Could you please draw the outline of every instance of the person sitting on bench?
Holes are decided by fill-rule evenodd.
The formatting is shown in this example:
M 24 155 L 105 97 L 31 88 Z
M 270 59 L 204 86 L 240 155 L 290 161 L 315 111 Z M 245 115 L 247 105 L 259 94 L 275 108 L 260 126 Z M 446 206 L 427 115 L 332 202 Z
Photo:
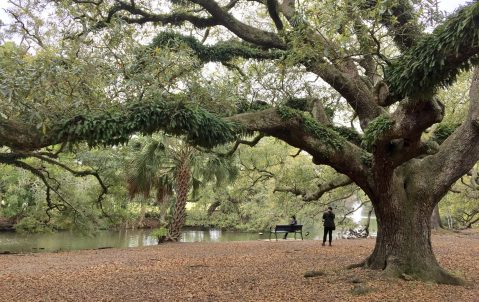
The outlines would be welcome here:
M 291 218 L 290 223 L 288 224 L 293 225 L 297 225 L 297 221 L 295 215 L 292 215 Z M 288 235 L 288 232 L 286 232 L 284 236 L 285 241 L 286 240 Z

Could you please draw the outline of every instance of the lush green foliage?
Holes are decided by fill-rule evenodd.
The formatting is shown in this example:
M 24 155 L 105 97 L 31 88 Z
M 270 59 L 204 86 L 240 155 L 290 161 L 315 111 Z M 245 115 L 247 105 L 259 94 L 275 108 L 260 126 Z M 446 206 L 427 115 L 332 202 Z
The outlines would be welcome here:
M 390 129 L 393 125 L 393 121 L 389 117 L 385 115 L 381 115 L 369 123 L 368 127 L 365 131 L 363 138 L 363 144 L 368 151 L 373 147 L 375 142 L 379 136 Z
M 470 50 L 479 47 L 479 3 L 475 3 L 460 10 L 441 25 L 436 28 L 432 34 L 425 37 L 413 48 L 402 57 L 400 61 L 394 63 L 386 69 L 385 78 L 389 86 L 389 89 L 395 97 L 418 96 L 430 97 L 441 86 L 448 86 L 455 82 L 458 75 L 461 71 L 470 69 L 474 65 L 478 64 L 478 59 L 476 56 L 471 59 L 467 56 Z
M 460 125 L 458 124 L 441 123 L 436 126 L 432 134 L 432 140 L 436 141 L 438 144 L 442 144 L 457 128 Z
M 306 130 L 311 134 L 323 142 L 330 147 L 337 150 L 342 148 L 342 144 L 344 143 L 344 139 L 342 135 L 346 136 L 347 138 L 352 137 L 352 133 L 355 131 L 345 131 L 345 129 L 341 127 L 336 128 L 332 128 L 323 125 L 319 123 L 312 117 L 308 114 L 302 111 L 290 108 L 286 106 L 281 106 L 277 108 L 278 115 L 279 114 L 283 120 L 299 119 L 303 123 Z M 339 130 L 338 132 L 334 131 L 337 129 Z
M 279 192 L 274 189 L 285 187 L 314 192 L 319 183 L 326 182 L 334 178 L 334 172 L 326 166 L 313 167 L 307 164 L 310 160 L 309 156 L 303 153 L 294 158 L 288 155 L 296 152 L 296 150 L 277 140 L 264 138 L 255 148 L 241 146 L 238 152 L 240 171 L 237 179 L 229 186 L 214 188 L 210 186 L 205 186 L 200 190 L 198 199 L 188 211 L 187 224 L 195 226 L 212 226 L 227 229 L 235 229 L 245 231 L 263 231 L 276 224 L 287 223 L 291 215 L 296 215 L 300 223 L 304 224 L 307 232 L 320 226 L 322 214 L 326 205 L 333 205 L 338 216 L 337 220 L 339 228 L 353 226 L 349 219 L 342 221 L 342 215 L 351 210 L 352 202 L 344 200 L 345 196 L 349 197 L 355 190 L 354 186 L 345 187 L 325 194 L 321 199 L 308 202 L 303 201 L 301 197 L 289 192 Z
M 161 100 L 156 102 L 128 103 L 123 110 L 114 112 L 95 115 L 80 115 L 67 121 L 57 129 L 59 138 L 66 138 L 69 142 L 86 141 L 91 147 L 99 144 L 108 145 L 124 144 L 128 141 L 132 133 L 152 134 L 162 128 L 166 133 L 177 135 L 184 135 L 190 143 L 209 148 L 232 141 L 236 138 L 237 134 L 241 132 L 239 127 L 222 120 L 205 110 L 182 102 L 166 102 Z
M 159 227 L 161 228 L 154 229 L 151 231 L 149 235 L 157 238 L 158 243 L 161 243 L 168 234 L 168 229 L 164 227 Z
M 461 229 L 469 227 L 472 227 L 479 222 L 479 188 L 477 184 L 477 166 L 471 171 L 473 176 L 465 176 L 452 187 L 454 191 L 446 195 L 439 205 L 444 227 L 449 228 Z
M 62 164 L 69 165 L 71 169 L 83 170 L 94 169 L 99 172 L 109 192 L 101 202 L 101 208 L 98 199 L 100 189 L 97 179 L 93 177 L 75 177 L 67 171 L 57 166 L 53 166 L 31 158 L 26 162 L 34 167 L 41 166 L 48 171 L 49 178 L 56 194 L 50 194 L 52 204 L 47 204 L 45 187 L 42 181 L 29 172 L 6 165 L 0 165 L 0 171 L 2 175 L 0 179 L 0 199 L 3 200 L 0 209 L 0 216 L 12 218 L 17 230 L 31 232 L 54 230 L 74 230 L 86 233 L 93 232 L 98 229 L 121 227 L 127 225 L 136 220 L 139 214 L 139 210 L 134 203 L 128 203 L 123 171 L 125 154 L 129 152 L 127 147 L 118 148 L 107 150 L 90 150 L 79 146 L 74 149 L 76 154 L 63 154 L 59 159 Z
M 196 39 L 190 36 L 186 36 L 173 32 L 166 31 L 159 34 L 155 37 L 149 47 L 164 47 L 174 49 L 185 45 L 192 49 L 195 55 L 203 62 L 227 62 L 237 58 L 252 58 L 260 60 L 263 59 L 277 59 L 283 57 L 283 52 L 278 50 L 272 51 L 265 51 L 233 40 L 218 43 L 212 46 L 208 46 L 201 43 Z
M 172 31 L 152 32 L 149 26 L 139 28 L 113 18 L 105 32 L 89 32 L 76 41 L 56 38 L 63 44 L 37 48 L 33 52 L 8 42 L 0 47 L 0 73 L 2 117 L 24 120 L 47 132 L 53 129 L 58 138 L 78 143 L 85 141 L 91 146 L 125 144 L 133 133 L 154 134 L 159 128 L 172 135 L 184 135 L 189 143 L 209 148 L 234 141 L 243 132 L 241 128 L 217 118 L 239 112 L 260 110 L 273 106 L 285 121 L 293 119 L 334 152 L 339 152 L 348 141 L 371 150 L 377 138 L 393 126 L 385 114 L 369 124 L 363 137 L 350 127 L 321 125 L 308 113 L 311 99 L 320 99 L 331 121 L 343 125 L 353 123 L 354 117 L 351 107 L 338 93 L 318 79 L 310 81 L 309 59 L 340 66 L 350 59 L 361 64 L 369 53 L 379 65 L 372 71 L 381 75 L 380 65 L 397 52 L 382 27 L 380 17 L 396 5 L 396 1 L 379 1 L 369 10 L 361 10 L 357 3 L 329 1 L 306 1 L 280 36 L 291 45 L 291 51 L 267 50 L 233 40 L 230 35 L 212 31 L 212 39 L 202 43 L 197 39 L 202 32 L 192 30 L 189 37 Z M 326 203 L 347 195 L 353 188 L 347 187 L 328 194 L 320 201 L 306 202 L 290 193 L 272 191 L 281 186 L 311 192 L 334 176 L 332 168 L 310 166 L 310 157 L 302 153 L 294 158 L 286 156 L 297 151 L 269 139 L 254 152 L 246 148 L 240 148 L 240 167 L 243 171 L 233 185 L 221 184 L 220 188 L 212 188 L 205 176 L 193 175 L 197 180 L 192 185 L 199 194 L 190 198 L 197 203 L 189 211 L 189 223 L 252 230 L 262 230 L 275 223 L 286 222 L 289 215 L 296 214 L 304 222 L 316 222 Z M 108 183 L 109 193 L 103 204 L 107 217 L 98 208 L 95 198 L 98 189 L 94 179 L 80 180 L 58 170 L 54 171 L 55 178 L 62 180 L 62 193 L 71 207 L 63 211 L 53 210 L 51 221 L 46 225 L 44 190 L 37 179 L 23 175 L 23 183 L 18 171 L 6 169 L 2 181 L 4 203 L 0 215 L 19 218 L 19 227 L 34 231 L 44 228 L 65 229 L 78 228 L 91 230 L 96 228 L 131 225 L 146 207 L 156 212 L 151 199 L 127 201 L 125 183 L 127 166 L 124 159 L 138 156 L 138 150 L 129 145 L 108 150 L 92 150 L 74 149 L 76 156 L 69 155 L 62 159 L 69 164 L 76 160 L 81 160 L 80 167 L 88 166 L 99 170 Z M 454 55 L 467 56 L 462 50 L 478 48 L 478 4 L 474 3 L 428 35 L 399 60 L 386 67 L 385 78 L 394 97 L 415 96 L 428 96 L 440 86 L 446 86 L 453 82 L 460 71 L 474 65 L 476 59 L 452 63 Z M 88 7 L 83 10 L 69 1 L 61 1 L 59 15 L 69 12 L 74 16 L 88 16 L 82 25 L 94 26 L 101 14 L 92 15 Z M 435 127 L 433 138 L 441 143 L 453 130 L 452 123 Z M 304 40 L 310 32 L 308 26 L 325 37 L 327 44 Z M 244 21 L 262 28 L 271 24 L 250 19 L 245 10 Z M 373 156 L 365 151 L 361 155 L 362 162 L 371 167 Z M 358 30 L 357 19 L 365 21 L 367 31 Z M 208 171 L 212 173 L 219 160 L 209 162 Z M 151 5 L 149 1 L 137 1 L 138 7 Z M 211 205 L 218 200 L 220 205 L 210 214 Z M 204 68 L 206 62 L 222 62 L 227 69 L 216 63 Z M 71 28 L 59 23 L 58 27 L 68 33 Z M 48 23 L 26 22 L 40 27 Z M 184 32 L 191 29 L 186 25 L 177 32 Z M 145 47 L 144 41 L 150 41 L 152 36 L 157 37 Z M 109 5 L 105 0 L 98 11 Z M 217 173 L 212 178 L 224 177 Z
M 92 57 L 85 61 L 77 57 L 71 57 L 67 54 L 62 56 L 54 49 L 44 49 L 37 51 L 33 56 L 25 48 L 11 42 L 0 45 L 0 95 L 1 117 L 24 121 L 35 126 L 43 131 L 47 131 L 51 125 L 60 120 L 71 117 L 80 110 L 91 110 L 104 100 L 105 96 L 102 90 L 108 82 L 103 76 L 104 74 L 95 71 L 102 65 Z

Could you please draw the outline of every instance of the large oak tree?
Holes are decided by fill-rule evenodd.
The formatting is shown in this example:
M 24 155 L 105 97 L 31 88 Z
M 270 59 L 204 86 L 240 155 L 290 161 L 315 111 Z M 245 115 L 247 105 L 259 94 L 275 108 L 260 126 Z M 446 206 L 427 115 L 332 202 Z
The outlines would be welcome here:
M 299 7 L 294 0 L 267 0 L 219 2 L 212 0 L 171 1 L 109 0 L 52 0 L 58 10 L 69 14 L 80 22 L 76 33 L 70 33 L 69 39 L 82 39 L 100 31 L 107 31 L 111 24 L 133 24 L 157 33 L 156 37 L 145 49 L 146 58 L 165 48 L 185 51 L 202 63 L 219 62 L 244 74 L 233 62 L 243 59 L 281 64 L 287 68 L 303 70 L 305 84 L 314 75 L 322 79 L 324 89 L 333 88 L 354 112 L 359 130 L 337 125 L 338 117 L 331 117 L 323 99 L 319 97 L 303 99 L 304 95 L 291 95 L 288 100 L 265 109 L 219 117 L 195 105 L 183 93 L 137 93 L 135 101 L 124 103 L 109 112 L 81 113 L 73 110 L 66 118 L 53 120 L 42 128 L 12 115 L 0 114 L 0 145 L 8 147 L 11 153 L 2 155 L 1 161 L 18 162 L 20 156 L 42 148 L 67 141 L 86 141 L 91 144 L 112 144 L 126 142 L 130 134 L 137 132 L 150 133 L 160 130 L 175 134 L 185 134 L 191 143 L 207 147 L 233 141 L 243 134 L 255 131 L 278 138 L 310 154 L 314 164 L 331 166 L 342 175 L 342 182 L 354 182 L 367 194 L 373 205 L 379 225 L 375 249 L 362 265 L 369 268 L 382 269 L 392 275 L 408 274 L 418 279 L 454 284 L 461 282 L 440 267 L 433 253 L 431 243 L 430 218 L 434 208 L 455 181 L 468 172 L 479 159 L 479 69 L 473 70 L 469 96 L 469 111 L 459 126 L 441 137 L 440 143 L 425 138 L 424 132 L 444 118 L 444 107 L 437 95 L 438 89 L 453 84 L 461 71 L 470 69 L 477 62 L 479 50 L 479 3 L 472 2 L 447 18 L 430 33 L 425 28 L 422 2 L 402 0 L 390 1 L 303 1 Z M 205 31 L 203 41 L 181 35 L 188 30 Z M 140 73 L 149 68 L 143 57 L 137 55 L 136 71 Z M 203 43 L 210 32 L 216 33 L 210 44 Z M 280 78 L 285 75 L 279 72 L 268 76 Z M 35 32 L 29 32 L 30 38 L 35 39 Z

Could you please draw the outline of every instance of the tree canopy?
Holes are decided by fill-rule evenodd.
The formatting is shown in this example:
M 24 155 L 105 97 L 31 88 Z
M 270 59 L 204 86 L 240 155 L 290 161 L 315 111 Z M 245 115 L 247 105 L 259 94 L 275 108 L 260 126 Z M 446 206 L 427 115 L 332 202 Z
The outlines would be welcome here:
M 439 18 L 428 1 L 297 1 L 290 0 L 236 1 L 193 0 L 189 1 L 57 0 L 18 1 L 10 13 L 16 20 L 14 29 L 25 38 L 22 46 L 2 45 L 1 104 L 6 108 L 0 116 L 0 145 L 7 149 L 0 156 L 0 162 L 8 163 L 12 156 L 30 156 L 47 146 L 85 141 L 93 146 L 125 143 L 133 133 L 149 134 L 159 130 L 187 137 L 189 143 L 208 148 L 229 142 L 241 142 L 242 136 L 256 132 L 275 137 L 310 154 L 314 164 L 328 165 L 359 186 L 372 201 L 380 227 L 375 251 L 362 265 L 383 270 L 393 275 L 410 274 L 419 279 L 450 283 L 460 282 L 439 267 L 431 248 L 429 219 L 433 209 L 454 183 L 471 169 L 479 158 L 478 90 L 479 70 L 474 68 L 468 98 L 469 110 L 454 127 L 430 137 L 424 134 L 430 127 L 444 120 L 445 106 L 438 92 L 454 83 L 461 74 L 477 65 L 479 49 L 479 3 L 475 0 L 443 19 Z M 52 15 L 45 23 L 43 13 Z

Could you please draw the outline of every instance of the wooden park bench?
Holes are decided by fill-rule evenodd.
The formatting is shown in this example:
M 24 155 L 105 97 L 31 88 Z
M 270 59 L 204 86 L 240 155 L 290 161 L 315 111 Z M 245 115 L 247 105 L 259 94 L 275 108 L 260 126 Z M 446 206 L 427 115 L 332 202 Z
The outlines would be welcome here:
M 303 225 L 276 225 L 273 230 L 273 227 L 270 227 L 269 241 L 270 239 L 271 241 L 271 236 L 274 232 L 275 236 L 277 242 L 277 234 L 280 233 L 294 233 L 294 237 L 296 240 L 296 235 L 298 232 L 301 236 L 302 241 L 303 240 L 302 229 Z

